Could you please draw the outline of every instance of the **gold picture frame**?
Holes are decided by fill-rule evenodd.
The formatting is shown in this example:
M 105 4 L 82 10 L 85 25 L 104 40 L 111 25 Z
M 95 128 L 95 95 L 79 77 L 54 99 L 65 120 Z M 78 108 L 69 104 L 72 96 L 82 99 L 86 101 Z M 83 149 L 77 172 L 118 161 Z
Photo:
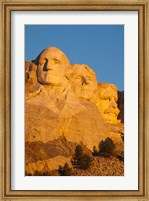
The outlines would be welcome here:
M 149 110 L 147 106 L 149 98 L 148 92 L 149 66 L 148 67 L 149 57 L 147 54 L 149 51 L 149 40 L 147 29 L 149 25 L 148 20 L 148 2 L 143 0 L 139 1 L 103 1 L 97 0 L 89 1 L 77 0 L 69 1 L 57 0 L 53 1 L 49 0 L 36 0 L 38 1 L 30 0 L 2 0 L 0 3 L 1 12 L 0 39 L 0 63 L 1 61 L 0 86 L 0 107 L 1 111 L 0 115 L 0 156 L 1 158 L 0 163 L 1 193 L 0 200 L 22 200 L 25 198 L 28 200 L 36 199 L 45 200 L 84 200 L 116 199 L 125 200 L 140 200 L 144 201 L 149 199 L 148 192 L 148 176 L 149 164 L 147 158 L 149 137 L 147 136 L 149 133 L 149 118 L 148 120 Z M 11 88 L 10 84 L 11 80 L 11 73 L 10 60 L 11 56 L 10 51 L 10 40 L 11 32 L 10 28 L 11 22 L 11 11 L 15 10 L 19 11 L 48 10 L 69 10 L 73 11 L 78 10 L 95 10 L 134 11 L 138 11 L 139 21 L 139 62 L 139 73 L 138 71 L 139 79 L 139 157 L 139 190 L 135 191 L 46 191 L 22 191 L 18 190 L 12 191 L 11 188 L 11 173 L 10 175 L 11 161 L 11 138 L 10 134 L 11 130 L 10 123 L 11 125 L 11 97 L 10 93 Z

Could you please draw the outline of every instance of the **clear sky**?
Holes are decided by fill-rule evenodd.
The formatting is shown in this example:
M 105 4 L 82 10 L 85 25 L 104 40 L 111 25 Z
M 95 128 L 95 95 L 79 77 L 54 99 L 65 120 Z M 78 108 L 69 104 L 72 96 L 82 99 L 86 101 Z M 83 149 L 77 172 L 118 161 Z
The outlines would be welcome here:
M 34 60 L 39 54 L 42 50 L 50 46 L 56 47 L 62 50 L 67 56 L 71 64 L 77 63 L 78 64 L 88 64 L 96 73 L 98 82 L 105 82 L 112 83 L 117 85 L 119 90 L 120 91 L 124 90 L 124 25 L 25 25 L 25 60 L 27 61 Z

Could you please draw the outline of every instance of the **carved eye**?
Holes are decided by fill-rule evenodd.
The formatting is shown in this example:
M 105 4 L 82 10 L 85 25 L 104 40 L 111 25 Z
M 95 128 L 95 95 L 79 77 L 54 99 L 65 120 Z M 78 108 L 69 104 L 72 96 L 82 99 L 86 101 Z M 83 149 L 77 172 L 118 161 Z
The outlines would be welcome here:
M 77 77 L 76 79 L 77 81 L 81 81 L 81 77 Z
M 56 64 L 60 64 L 60 61 L 56 59 L 53 59 L 53 63 Z
M 92 80 L 91 77 L 87 77 L 87 80 L 90 81 Z
M 44 59 L 40 59 L 38 63 L 40 65 L 41 65 L 45 64 L 46 60 Z

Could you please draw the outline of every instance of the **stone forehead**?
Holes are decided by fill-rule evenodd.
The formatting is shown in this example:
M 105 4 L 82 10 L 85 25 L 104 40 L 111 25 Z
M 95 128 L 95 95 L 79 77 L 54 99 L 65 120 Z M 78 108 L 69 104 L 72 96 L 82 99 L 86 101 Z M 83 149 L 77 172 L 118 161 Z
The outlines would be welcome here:
M 117 95 L 118 90 L 117 86 L 113 84 L 105 83 L 98 83 L 98 89 L 99 97 L 102 99 L 107 99 L 112 97 L 116 98 L 115 99 L 116 102 L 118 98 L 118 93 Z
M 43 58 L 47 59 L 45 58 L 50 58 L 52 57 L 58 59 L 64 64 L 69 65 L 70 63 L 67 57 L 64 52 L 59 49 L 55 47 L 49 47 L 45 49 L 44 49 L 39 55 L 36 59 L 37 63 L 39 59 Z
M 101 83 L 98 83 L 98 87 L 100 91 L 100 89 L 104 90 L 105 88 L 105 90 L 110 89 L 114 90 L 116 93 L 118 91 L 118 87 L 116 85 L 108 83 L 103 83 L 105 82 Z
M 72 70 L 74 74 L 79 75 L 85 75 L 87 73 L 89 75 L 90 75 L 96 79 L 96 74 L 95 73 L 88 65 L 84 64 L 72 64 L 71 67 L 72 65 Z

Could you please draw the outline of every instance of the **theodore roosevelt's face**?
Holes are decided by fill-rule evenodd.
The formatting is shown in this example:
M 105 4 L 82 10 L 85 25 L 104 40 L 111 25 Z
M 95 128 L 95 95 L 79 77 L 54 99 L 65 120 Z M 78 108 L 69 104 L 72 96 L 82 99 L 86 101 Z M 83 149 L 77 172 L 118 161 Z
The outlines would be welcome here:
M 43 85 L 56 85 L 58 86 L 63 84 L 65 73 L 66 70 L 69 65 L 69 61 L 65 54 L 60 50 L 54 47 L 50 47 L 46 49 L 37 57 L 36 61 L 37 65 L 37 81 Z
M 72 65 L 73 72 L 72 79 L 72 88 L 75 94 L 80 98 L 82 98 L 88 100 L 92 100 L 94 95 L 95 95 L 95 91 L 97 90 L 97 82 L 95 73 L 86 65 L 84 64 L 76 64 Z

